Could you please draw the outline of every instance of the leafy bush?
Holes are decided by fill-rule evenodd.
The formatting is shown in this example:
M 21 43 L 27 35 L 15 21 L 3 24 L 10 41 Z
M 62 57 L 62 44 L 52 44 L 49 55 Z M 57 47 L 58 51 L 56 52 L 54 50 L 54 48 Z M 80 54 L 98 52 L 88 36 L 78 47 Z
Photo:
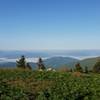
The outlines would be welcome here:
M 1 69 L 0 72 L 0 100 L 99 100 L 100 96 L 100 74 L 83 74 L 80 76 L 73 75 L 73 73 L 69 72 L 50 72 L 42 71 L 44 72 L 26 70 L 12 69 Z

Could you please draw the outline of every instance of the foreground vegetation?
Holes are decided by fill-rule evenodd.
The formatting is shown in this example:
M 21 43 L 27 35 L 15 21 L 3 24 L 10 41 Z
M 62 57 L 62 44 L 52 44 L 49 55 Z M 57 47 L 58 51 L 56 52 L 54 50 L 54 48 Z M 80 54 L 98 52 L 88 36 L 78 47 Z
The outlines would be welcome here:
M 0 69 L 0 100 L 99 100 L 100 98 L 100 74 L 82 74 L 78 72 L 70 73 L 72 72 L 51 72 L 41 71 L 43 72 L 27 70 L 15 69 Z

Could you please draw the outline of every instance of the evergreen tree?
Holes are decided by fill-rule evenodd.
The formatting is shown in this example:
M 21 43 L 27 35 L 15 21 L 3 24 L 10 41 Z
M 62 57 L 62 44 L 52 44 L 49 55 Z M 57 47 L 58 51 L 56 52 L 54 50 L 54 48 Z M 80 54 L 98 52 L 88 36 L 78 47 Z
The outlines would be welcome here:
M 21 68 L 25 69 L 26 68 L 26 64 L 25 57 L 24 56 L 20 56 L 22 57 L 17 61 L 16 62 L 17 64 L 15 65 L 19 68 Z
M 38 69 L 46 70 L 44 69 L 46 69 L 44 63 L 43 65 L 43 61 L 42 58 L 39 58 L 37 65 L 38 65 Z
M 32 70 L 32 68 L 30 64 L 28 62 L 26 65 L 26 68 Z
M 71 67 L 70 72 L 73 72 L 73 69 Z
M 77 63 L 75 66 L 75 71 L 82 72 L 83 72 L 83 70 L 80 64 L 81 63 Z
M 88 73 L 89 71 L 87 66 L 85 66 L 85 73 Z
M 97 61 L 93 68 L 93 72 L 98 73 L 100 73 L 100 60 L 98 61 Z

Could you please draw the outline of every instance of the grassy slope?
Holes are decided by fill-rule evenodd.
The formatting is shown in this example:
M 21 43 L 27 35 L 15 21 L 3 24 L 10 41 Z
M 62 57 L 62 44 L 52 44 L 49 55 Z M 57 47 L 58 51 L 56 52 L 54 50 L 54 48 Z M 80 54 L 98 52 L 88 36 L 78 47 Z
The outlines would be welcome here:
M 92 69 L 95 64 L 100 58 L 100 57 L 94 57 L 96 58 L 91 58 L 85 59 L 80 61 L 80 63 L 84 68 L 86 66 L 90 69 Z
M 78 61 L 67 64 L 65 66 L 70 68 L 74 68 L 76 63 L 79 62 L 84 69 L 86 66 L 90 69 L 92 69 L 95 64 L 99 59 L 100 61 L 100 57 L 95 57 L 93 58 L 89 58 Z

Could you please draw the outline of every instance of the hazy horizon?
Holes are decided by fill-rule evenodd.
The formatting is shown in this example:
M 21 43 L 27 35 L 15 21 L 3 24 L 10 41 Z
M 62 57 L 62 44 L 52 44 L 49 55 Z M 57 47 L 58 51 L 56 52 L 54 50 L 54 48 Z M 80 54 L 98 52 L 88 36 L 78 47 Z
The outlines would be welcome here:
M 15 50 L 10 50 L 2 51 L 4 50 L 1 51 L 0 49 L 0 58 L 6 58 L 4 57 L 9 58 L 17 58 L 21 56 L 21 55 L 25 55 L 25 56 L 30 58 L 37 57 L 35 58 L 40 57 L 53 57 L 57 56 L 70 57 L 82 58 L 87 57 L 91 57 L 100 56 L 100 50 L 40 50 L 36 51 L 38 50 L 28 51 L 20 50 L 22 51 L 18 50 L 13 51 Z
M 66 52 L 70 51 L 68 52 L 77 51 L 75 52 L 84 51 L 100 51 L 100 49 L 30 49 L 32 50 L 28 49 L 30 50 L 26 49 L 8 49 L 10 50 L 4 49 L 0 49 L 1 53 L 3 50 L 5 52 L 6 51 L 10 52 L 8 51 L 15 51 L 13 52 L 17 51 L 24 52 L 22 51 L 29 52 L 46 52 L 44 51 L 49 52 L 65 52 L 68 51 Z

